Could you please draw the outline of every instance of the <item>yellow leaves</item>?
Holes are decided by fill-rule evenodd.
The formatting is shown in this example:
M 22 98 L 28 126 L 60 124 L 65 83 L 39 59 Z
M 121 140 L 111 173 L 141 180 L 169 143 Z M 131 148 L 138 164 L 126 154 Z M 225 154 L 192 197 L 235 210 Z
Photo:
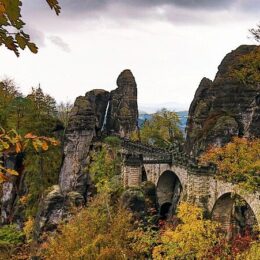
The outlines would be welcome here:
M 30 241 L 32 238 L 34 226 L 35 221 L 34 220 L 32 217 L 29 217 L 27 221 L 24 223 L 24 227 L 23 230 L 25 234 L 27 241 Z
M 7 174 L 18 176 L 19 175 L 18 172 L 12 169 L 6 168 L 6 173 L 9 173 Z
M 113 207 L 110 205 L 105 205 L 108 198 L 103 195 L 98 195 L 89 202 L 88 207 L 83 209 L 75 216 L 71 218 L 69 222 L 60 227 L 61 232 L 57 232 L 54 237 L 49 239 L 47 244 L 42 252 L 44 259 L 55 259 L 59 260 L 68 259 L 139 259 L 134 257 L 134 252 L 130 246 L 129 233 L 132 232 L 133 226 L 131 221 L 133 216 L 125 209 L 121 207 Z M 110 210 L 111 215 L 107 213 Z
M 9 180 L 10 175 L 16 176 L 19 175 L 18 172 L 12 169 L 3 167 L 4 166 L 0 165 L 0 183 L 1 183 L 5 182 Z
M 0 129 L 0 155 L 5 154 L 5 156 L 9 156 L 7 155 L 11 153 L 14 154 L 18 154 L 23 152 L 29 147 L 33 147 L 35 151 L 39 152 L 41 151 L 43 152 L 48 150 L 50 145 L 51 146 L 56 146 L 60 143 L 59 142 L 53 138 L 51 138 L 43 136 L 37 136 L 31 133 L 28 133 L 23 137 L 20 135 L 14 130 L 13 129 L 7 132 L 3 129 Z M 17 171 L 13 170 L 14 169 L 9 169 L 2 166 L 3 162 L 0 162 L 0 183 L 1 183 L 8 180 L 8 175 L 18 175 Z
M 203 219 L 203 212 L 202 208 L 196 207 L 194 207 L 194 205 L 186 203 L 181 203 L 178 208 L 178 212 L 177 217 L 181 219 L 184 223 L 189 223 L 201 219 L 199 220 Z
M 250 190 L 259 188 L 260 181 L 259 177 L 260 173 L 260 139 L 256 139 L 252 140 L 244 138 L 235 137 L 231 142 L 227 144 L 223 147 L 215 147 L 211 148 L 199 158 L 202 164 L 213 163 L 217 166 L 217 176 L 222 179 L 243 185 L 245 185 L 246 189 L 247 189 L 251 186 Z
M 173 259 L 177 258 L 190 259 L 202 259 L 217 242 L 216 232 L 218 225 L 213 222 L 208 220 L 204 220 L 202 216 L 202 209 L 190 204 L 184 202 L 179 205 L 177 217 L 183 222 L 174 229 L 169 226 L 162 232 L 161 237 L 161 244 L 155 247 L 153 251 L 153 259 Z

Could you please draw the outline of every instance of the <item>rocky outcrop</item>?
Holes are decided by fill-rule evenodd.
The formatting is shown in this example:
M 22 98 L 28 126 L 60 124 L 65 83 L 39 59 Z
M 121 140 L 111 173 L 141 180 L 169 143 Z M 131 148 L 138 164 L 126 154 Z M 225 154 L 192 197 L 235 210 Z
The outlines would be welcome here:
M 124 137 L 129 136 L 130 132 L 136 129 L 138 117 L 137 98 L 137 90 L 135 80 L 130 70 L 125 70 L 120 75 L 117 81 L 118 88 L 110 93 L 107 91 L 98 89 L 87 92 L 85 96 L 78 97 L 71 112 L 68 127 L 65 135 L 64 154 L 64 158 L 59 178 L 59 185 L 53 187 L 52 191 L 44 198 L 37 220 L 38 234 L 45 230 L 52 230 L 62 218 L 67 217 L 68 208 L 72 205 L 76 206 L 84 204 L 90 191 L 91 181 L 87 169 L 91 159 L 90 152 L 94 150 L 102 134 L 115 134 Z
M 189 115 L 187 125 L 186 151 L 192 155 L 197 156 L 211 145 L 222 145 L 230 141 L 233 136 L 241 136 L 260 137 L 260 68 L 255 65 L 255 60 L 260 59 L 260 46 L 250 46 L 242 45 L 227 55 L 220 64 L 218 72 L 213 82 L 209 79 L 203 78 L 196 93 L 189 110 Z
M 137 86 L 133 75 L 130 70 L 124 70 L 119 76 L 117 80 L 118 88 L 110 93 L 104 90 L 94 90 L 89 92 L 83 97 L 78 97 L 72 110 L 66 135 L 66 141 L 64 149 L 64 160 L 60 175 L 60 186 L 62 192 L 76 191 L 85 196 L 88 183 L 88 175 L 85 171 L 86 167 L 89 162 L 89 152 L 93 144 L 95 139 L 103 133 L 120 135 L 122 137 L 128 137 L 132 131 L 136 130 L 138 119 L 137 94 Z
M 43 200 L 36 218 L 36 227 L 34 236 L 35 235 L 37 239 L 40 233 L 44 231 L 51 231 L 55 229 L 60 222 L 60 220 L 69 216 L 69 209 L 75 206 L 79 207 L 84 205 L 85 201 L 84 197 L 80 193 L 76 192 L 70 192 L 65 195 L 62 193 L 59 185 L 55 185 L 51 187 L 51 188 L 44 200 Z
M 122 137 L 129 137 L 131 132 L 137 130 L 138 120 L 137 93 L 137 87 L 134 76 L 130 70 L 125 70 L 118 76 L 117 83 L 118 87 L 115 91 L 111 91 L 110 104 L 108 111 L 107 120 L 106 131 L 107 129 L 108 134 L 118 133 Z
M 89 153 L 95 137 L 100 133 L 102 126 L 108 101 L 110 96 L 108 91 L 103 90 L 94 90 L 89 92 L 83 97 L 78 97 L 71 112 L 69 123 L 66 135 L 66 139 L 64 149 L 64 159 L 60 175 L 59 183 L 63 194 L 72 191 L 77 191 L 85 197 L 87 192 L 88 181 L 88 175 L 86 172 L 86 166 L 89 160 Z

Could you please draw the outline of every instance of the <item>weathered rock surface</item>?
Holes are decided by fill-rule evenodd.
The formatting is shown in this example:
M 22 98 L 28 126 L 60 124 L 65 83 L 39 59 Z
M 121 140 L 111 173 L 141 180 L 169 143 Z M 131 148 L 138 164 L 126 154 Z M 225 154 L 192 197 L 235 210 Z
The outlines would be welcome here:
M 122 137 L 129 137 L 131 132 L 137 129 L 138 121 L 137 91 L 137 87 L 134 76 L 130 70 L 125 70 L 118 76 L 117 83 L 118 87 L 115 91 L 111 91 L 110 104 L 107 117 L 107 122 L 106 129 L 108 132 L 108 134 L 117 133 Z
M 3 183 L 2 186 L 2 191 L 1 204 L 0 202 L 1 208 L 1 219 L 0 223 L 2 224 L 6 224 L 10 223 L 13 219 L 15 211 L 15 206 L 17 198 L 18 193 L 21 189 L 21 184 L 23 175 L 22 170 L 22 156 L 18 156 L 10 155 L 9 157 L 5 159 L 5 165 L 7 168 L 14 169 L 19 172 L 20 176 L 9 176 L 9 181 Z
M 63 194 L 72 191 L 77 191 L 85 197 L 86 195 L 88 183 L 88 175 L 85 170 L 88 160 L 90 150 L 93 143 L 93 139 L 98 135 L 101 129 L 109 97 L 109 92 L 102 90 L 94 90 L 89 92 L 83 97 L 78 97 L 71 112 L 70 119 L 66 135 L 66 139 L 64 149 L 64 159 L 60 175 L 59 183 Z
M 49 231 L 54 229 L 62 218 L 64 217 L 65 211 L 65 198 L 61 192 L 60 188 L 57 184 L 51 188 L 51 190 L 47 195 L 42 203 L 40 207 L 40 211 L 38 213 L 36 221 L 36 230 L 37 236 L 42 231 Z
M 84 197 L 79 193 L 74 191 L 75 192 L 70 192 L 65 195 L 62 193 L 59 185 L 55 185 L 51 187 L 51 190 L 44 199 L 40 207 L 40 210 L 37 215 L 35 235 L 38 239 L 39 234 L 44 231 L 51 231 L 55 229 L 62 219 L 68 217 L 69 209 L 75 206 L 79 207 L 83 205 L 85 201 Z
M 259 55 L 260 47 L 252 45 L 253 46 L 242 45 L 227 55 L 220 64 L 218 72 L 213 82 L 209 79 L 203 78 L 196 93 L 189 110 L 189 116 L 187 124 L 187 130 L 186 151 L 190 154 L 197 156 L 206 149 L 209 145 L 222 145 L 230 141 L 233 136 L 241 136 L 260 137 L 260 84 L 259 77 L 252 74 L 260 75 L 260 68 L 255 68 L 254 74 L 248 69 L 251 65 L 252 60 L 245 59 L 245 55 Z M 246 67 L 247 73 L 244 72 Z

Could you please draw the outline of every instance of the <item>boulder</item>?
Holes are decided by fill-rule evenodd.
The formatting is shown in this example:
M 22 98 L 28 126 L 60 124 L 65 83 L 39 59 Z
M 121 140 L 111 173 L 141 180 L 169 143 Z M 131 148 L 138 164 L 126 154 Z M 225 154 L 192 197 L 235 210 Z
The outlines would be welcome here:
M 35 234 L 37 238 L 39 234 L 43 231 L 51 231 L 55 229 L 61 220 L 65 217 L 66 213 L 65 202 L 65 198 L 61 192 L 59 185 L 55 185 L 51 187 L 50 191 L 46 196 L 41 203 L 40 210 L 37 215 L 36 219 L 36 223 Z

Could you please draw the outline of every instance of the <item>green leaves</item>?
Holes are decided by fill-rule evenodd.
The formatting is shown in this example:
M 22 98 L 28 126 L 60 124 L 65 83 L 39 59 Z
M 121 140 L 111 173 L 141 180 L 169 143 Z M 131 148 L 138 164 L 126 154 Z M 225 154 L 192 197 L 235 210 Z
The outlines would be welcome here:
M 27 47 L 33 53 L 37 53 L 38 51 L 36 44 L 30 41 L 30 36 L 22 31 L 25 24 L 21 16 L 21 12 L 22 0 L 0 0 L 0 45 L 3 45 L 7 48 L 15 53 L 17 57 L 20 55 L 19 49 L 23 50 Z M 55 13 L 59 15 L 61 9 L 57 0 L 46 0 L 51 9 L 54 9 Z
M 180 123 L 179 117 L 175 112 L 169 111 L 163 108 L 162 110 L 152 115 L 151 119 L 146 121 L 140 130 L 141 141 L 148 144 L 155 145 L 161 147 L 168 147 L 175 141 L 182 141 L 183 137 L 179 127 Z M 132 139 L 136 139 L 135 137 Z
M 59 15 L 61 8 L 59 5 L 58 1 L 56 0 L 46 0 L 51 9 L 55 9 L 53 10 L 55 11 L 57 15 Z

